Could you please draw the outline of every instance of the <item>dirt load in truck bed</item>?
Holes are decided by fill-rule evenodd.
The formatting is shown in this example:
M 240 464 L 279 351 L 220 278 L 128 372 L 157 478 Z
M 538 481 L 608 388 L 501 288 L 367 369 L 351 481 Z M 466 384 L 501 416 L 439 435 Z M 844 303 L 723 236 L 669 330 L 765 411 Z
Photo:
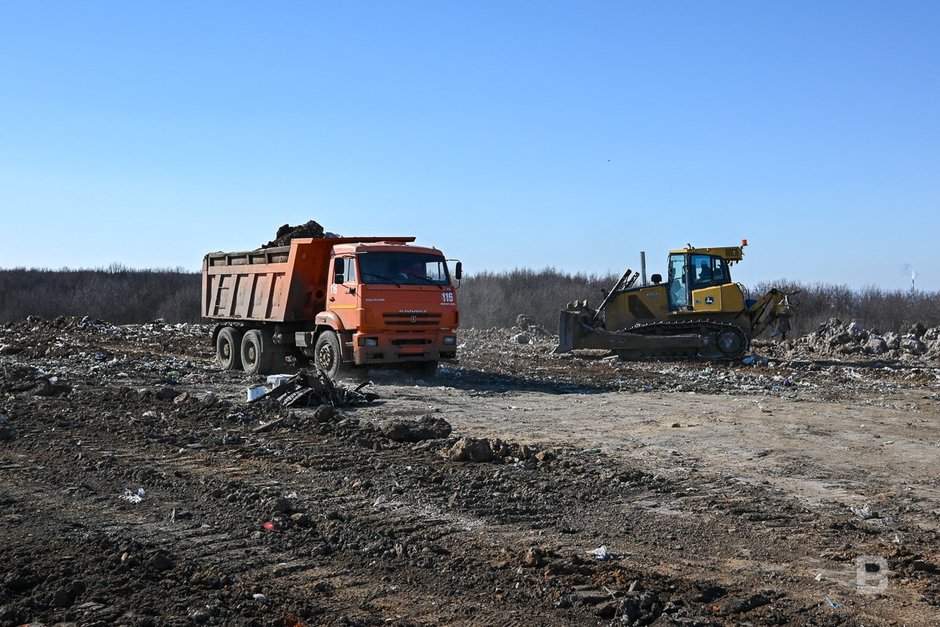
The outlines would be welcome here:
M 270 248 L 290 245 L 291 239 L 310 238 L 339 237 L 336 233 L 325 232 L 323 227 L 316 221 L 311 220 L 301 225 L 293 226 L 286 224 L 282 225 L 276 232 L 275 239 L 262 246 L 261 248 Z
M 926 356 L 879 362 L 860 352 L 837 357 L 785 346 L 761 347 L 750 363 L 620 362 L 602 354 L 550 356 L 554 338 L 523 329 L 461 330 L 461 361 L 429 382 L 379 370 L 369 373 L 381 398 L 372 405 L 334 410 L 322 407 L 287 410 L 245 403 L 246 374 L 218 371 L 208 341 L 212 326 L 160 323 L 119 326 L 93 320 L 32 318 L 0 329 L 0 626 L 28 623 L 92 625 L 377 625 L 381 624 L 514 625 L 931 625 L 940 613 L 939 363 Z

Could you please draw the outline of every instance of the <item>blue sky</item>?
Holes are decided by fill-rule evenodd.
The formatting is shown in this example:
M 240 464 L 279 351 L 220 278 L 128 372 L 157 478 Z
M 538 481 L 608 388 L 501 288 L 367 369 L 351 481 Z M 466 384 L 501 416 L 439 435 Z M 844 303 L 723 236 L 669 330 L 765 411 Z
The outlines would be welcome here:
M 908 266 L 918 272 L 918 288 L 940 290 L 935 248 L 940 190 L 940 4 L 936 2 L 214 2 L 28 2 L 0 0 L 0 267 L 94 267 L 110 265 L 198 268 L 205 251 L 250 249 L 270 239 L 279 225 L 315 219 L 343 235 L 413 235 L 463 260 L 468 272 L 528 267 L 603 273 L 637 265 L 638 250 L 647 250 L 651 272 L 663 269 L 667 249 L 686 245 L 730 245 L 746 237 L 751 243 L 735 277 L 748 283 L 779 278 L 909 288 Z

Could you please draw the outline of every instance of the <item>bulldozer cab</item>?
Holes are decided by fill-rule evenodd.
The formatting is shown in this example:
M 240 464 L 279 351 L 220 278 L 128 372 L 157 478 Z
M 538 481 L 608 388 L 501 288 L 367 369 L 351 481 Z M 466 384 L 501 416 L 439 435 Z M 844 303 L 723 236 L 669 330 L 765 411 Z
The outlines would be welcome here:
M 725 285 L 731 282 L 730 272 L 728 262 L 723 256 L 706 254 L 701 252 L 674 252 L 669 255 L 668 264 L 668 281 L 669 307 L 670 311 L 683 311 L 691 309 L 691 295 L 693 291 L 715 286 Z

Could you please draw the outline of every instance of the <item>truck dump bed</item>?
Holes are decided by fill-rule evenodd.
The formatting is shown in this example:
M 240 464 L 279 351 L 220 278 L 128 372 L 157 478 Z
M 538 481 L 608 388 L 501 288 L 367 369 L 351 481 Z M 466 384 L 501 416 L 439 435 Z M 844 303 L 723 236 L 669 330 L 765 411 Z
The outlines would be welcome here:
M 222 252 L 210 253 L 204 257 L 202 277 L 202 317 L 230 321 L 283 322 L 313 320 L 317 312 L 325 310 L 328 266 L 332 247 L 337 244 L 364 242 L 384 242 L 408 243 L 414 241 L 415 237 L 346 237 L 342 238 L 315 238 L 293 239 L 290 246 L 229 253 Z

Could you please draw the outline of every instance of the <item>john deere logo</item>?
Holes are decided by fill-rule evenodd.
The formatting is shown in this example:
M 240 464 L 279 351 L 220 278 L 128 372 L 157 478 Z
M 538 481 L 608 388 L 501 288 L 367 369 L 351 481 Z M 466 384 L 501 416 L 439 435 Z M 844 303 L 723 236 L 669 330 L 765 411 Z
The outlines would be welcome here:
M 417 317 L 414 315 L 412 315 L 410 319 L 411 324 L 415 324 L 417 320 Z
M 714 297 L 710 296 L 709 296 L 705 298 L 705 304 L 712 305 L 710 304 L 714 304 Z

